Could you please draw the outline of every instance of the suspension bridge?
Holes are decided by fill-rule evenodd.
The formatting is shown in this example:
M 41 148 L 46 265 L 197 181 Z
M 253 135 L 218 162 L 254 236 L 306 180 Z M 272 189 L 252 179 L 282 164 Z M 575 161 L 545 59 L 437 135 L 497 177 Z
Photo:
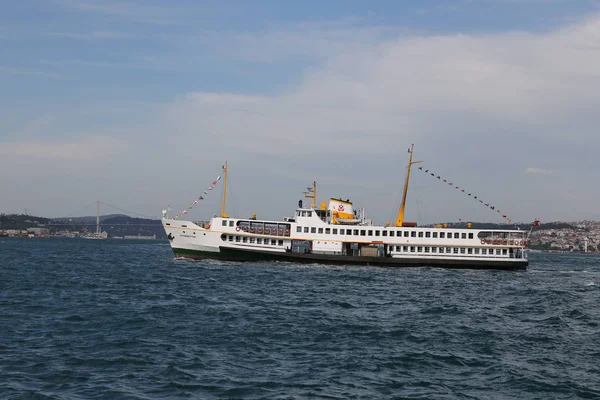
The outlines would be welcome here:
M 83 229 L 91 231 L 95 225 L 96 234 L 100 234 L 103 230 L 122 231 L 120 232 L 128 231 L 131 235 L 133 230 L 137 231 L 139 235 L 142 230 L 146 234 L 153 232 L 156 234 L 156 230 L 161 227 L 160 217 L 154 216 L 149 216 L 130 211 L 101 201 L 95 201 L 96 216 L 74 217 L 55 218 L 48 224 L 48 228 L 56 230 L 81 230 Z M 107 207 L 119 213 L 101 215 L 101 207 Z M 77 210 L 75 214 L 79 214 L 92 205 L 86 205 L 82 209 Z M 123 218 L 128 218 L 124 222 Z

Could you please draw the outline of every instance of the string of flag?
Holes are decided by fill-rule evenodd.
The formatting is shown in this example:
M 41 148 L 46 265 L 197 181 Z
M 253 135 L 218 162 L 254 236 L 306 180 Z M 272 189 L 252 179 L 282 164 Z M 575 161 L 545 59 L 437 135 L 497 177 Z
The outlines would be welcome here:
M 185 209 L 179 214 L 176 214 L 175 219 L 179 218 L 180 214 L 188 214 L 188 210 L 190 210 L 201 201 L 205 199 L 206 197 L 214 188 L 221 179 L 223 177 L 220 175 L 206 188 L 207 189 Z
M 481 199 L 476 195 L 472 193 L 469 193 L 464 189 L 450 181 L 441 177 L 441 176 L 436 174 L 432 172 L 428 169 L 424 169 L 424 166 L 419 166 L 418 169 L 423 172 L 432 177 L 437 178 L 441 182 L 445 183 L 454 188 L 460 191 L 466 195 L 477 201 L 481 204 L 493 211 L 499 214 L 509 222 L 510 224 L 512 220 L 506 214 L 502 213 L 500 209 L 493 205 Z

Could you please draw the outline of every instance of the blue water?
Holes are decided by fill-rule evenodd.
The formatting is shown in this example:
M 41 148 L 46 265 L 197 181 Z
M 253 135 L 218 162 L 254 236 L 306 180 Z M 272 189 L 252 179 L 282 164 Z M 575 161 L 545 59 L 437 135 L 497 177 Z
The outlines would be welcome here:
M 389 398 L 499 398 L 503 399 L 600 398 L 600 257 L 594 255 L 532 254 L 527 272 L 510 272 L 364 267 L 338 267 L 281 263 L 237 263 L 175 260 L 167 243 L 111 240 L 47 239 L 0 239 L 0 398 L 29 399 L 79 399 L 102 398 L 145 399 L 168 398 L 318 399 Z

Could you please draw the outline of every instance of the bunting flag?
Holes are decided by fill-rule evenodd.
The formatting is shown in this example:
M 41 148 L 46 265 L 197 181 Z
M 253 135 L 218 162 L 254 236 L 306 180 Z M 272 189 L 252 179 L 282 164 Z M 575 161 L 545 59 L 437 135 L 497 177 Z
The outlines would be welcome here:
M 215 185 L 222 179 L 221 175 L 220 175 L 214 180 L 213 180 L 211 185 L 209 185 L 203 193 L 195 199 L 191 205 L 190 205 L 180 213 L 175 215 L 175 219 L 179 219 L 180 215 L 181 214 L 186 215 L 184 214 L 188 214 L 188 210 L 192 210 L 193 206 L 199 204 L 199 201 L 206 199 L 204 198 L 210 193 L 208 192 L 213 190 Z M 223 166 L 224 170 L 225 166 Z
M 463 193 L 468 194 L 468 196 L 478 201 L 486 207 L 493 211 L 495 211 L 508 221 L 510 224 L 512 220 L 505 214 L 500 211 L 496 206 L 490 204 L 492 203 L 487 203 L 482 200 L 476 195 L 472 193 L 467 193 L 464 189 L 457 185 L 454 185 L 454 183 L 445 179 L 441 178 L 442 177 L 431 172 L 430 173 L 430 169 L 425 169 L 421 166 L 417 169 L 433 177 L 438 179 L 452 187 L 453 187 Z

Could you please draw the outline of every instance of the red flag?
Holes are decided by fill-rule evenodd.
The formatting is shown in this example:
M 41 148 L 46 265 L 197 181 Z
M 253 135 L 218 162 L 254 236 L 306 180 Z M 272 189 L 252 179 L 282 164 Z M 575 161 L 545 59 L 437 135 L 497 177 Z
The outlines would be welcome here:
M 538 226 L 540 223 L 540 221 L 536 219 L 535 221 L 534 219 L 532 226 Z

